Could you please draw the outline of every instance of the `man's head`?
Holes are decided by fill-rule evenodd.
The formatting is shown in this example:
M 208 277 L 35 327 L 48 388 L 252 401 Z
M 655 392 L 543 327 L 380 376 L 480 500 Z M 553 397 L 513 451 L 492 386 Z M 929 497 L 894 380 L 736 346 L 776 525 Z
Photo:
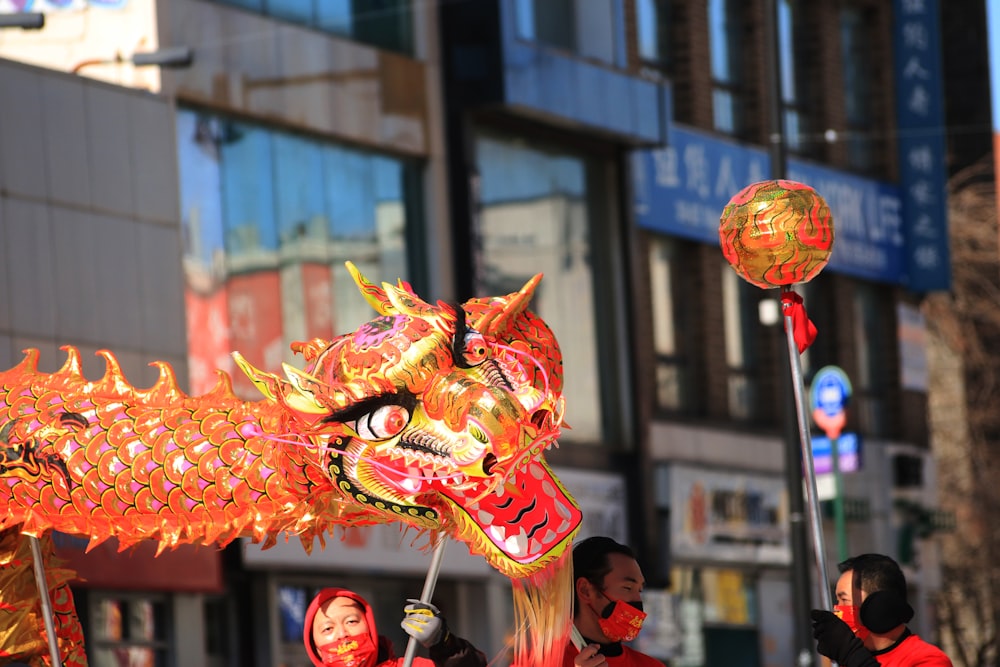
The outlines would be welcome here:
M 573 564 L 575 617 L 578 628 L 589 638 L 606 643 L 634 639 L 645 615 L 642 611 L 641 593 L 646 582 L 632 549 L 607 537 L 591 537 L 578 544 L 573 551 Z
M 320 605 L 314 617 L 312 626 L 313 640 L 317 647 L 345 637 L 369 633 L 365 611 L 361 604 L 353 598 L 341 596 L 333 598 Z
M 303 636 L 307 653 L 315 667 L 372 667 L 376 663 L 380 647 L 372 609 L 365 599 L 350 590 L 338 588 L 327 588 L 320 591 L 312 601 L 306 613 Z
M 856 606 L 859 610 L 858 617 L 862 625 L 875 634 L 886 634 L 910 621 L 915 613 L 907 601 L 907 589 L 905 576 L 896 561 L 886 555 L 869 553 L 847 559 L 838 565 L 838 570 L 842 573 L 837 585 L 837 604 Z

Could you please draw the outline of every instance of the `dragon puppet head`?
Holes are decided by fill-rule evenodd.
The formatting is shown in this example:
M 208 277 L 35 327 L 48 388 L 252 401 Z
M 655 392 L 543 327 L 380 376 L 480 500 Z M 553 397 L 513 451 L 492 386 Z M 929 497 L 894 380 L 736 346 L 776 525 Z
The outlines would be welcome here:
M 407 283 L 373 285 L 348 262 L 350 274 L 379 315 L 353 332 L 330 341 L 316 340 L 291 345 L 308 361 L 304 371 L 285 365 L 285 378 L 254 368 L 237 353 L 235 360 L 268 399 L 284 407 L 289 430 L 307 437 L 314 464 L 325 472 L 331 494 L 362 509 L 376 521 L 400 521 L 422 530 L 445 533 L 464 543 L 505 576 L 516 579 L 536 574 L 565 552 L 581 522 L 581 511 L 545 462 L 543 452 L 559 436 L 564 409 L 561 354 L 553 333 L 541 319 L 526 309 L 541 276 L 535 276 L 521 290 L 503 297 L 473 299 L 460 306 L 425 303 Z

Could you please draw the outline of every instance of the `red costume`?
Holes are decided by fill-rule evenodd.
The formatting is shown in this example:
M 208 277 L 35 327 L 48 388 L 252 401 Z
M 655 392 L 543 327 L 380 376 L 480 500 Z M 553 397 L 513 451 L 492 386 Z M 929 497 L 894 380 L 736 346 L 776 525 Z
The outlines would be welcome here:
M 635 650 L 621 643 L 602 645 L 601 652 L 604 656 L 609 667 L 664 667 L 664 663 L 648 655 Z M 574 667 L 574 660 L 579 652 L 571 642 L 564 651 L 563 667 Z M 615 655 L 607 655 L 611 653 L 616 653 L 620 648 L 621 652 Z
M 907 630 L 895 644 L 885 650 L 872 652 L 881 667 L 953 667 L 953 663 L 941 649 L 921 639 L 916 635 Z

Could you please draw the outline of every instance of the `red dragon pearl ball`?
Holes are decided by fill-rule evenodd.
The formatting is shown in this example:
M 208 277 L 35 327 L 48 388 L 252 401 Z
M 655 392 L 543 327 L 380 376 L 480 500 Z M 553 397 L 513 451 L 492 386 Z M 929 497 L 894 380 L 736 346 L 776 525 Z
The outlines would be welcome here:
M 732 197 L 721 215 L 719 232 L 721 248 L 726 259 L 741 277 L 754 285 L 765 289 L 810 281 L 828 264 L 834 240 L 833 220 L 825 200 L 812 188 L 804 184 L 788 180 L 769 180 L 750 184 Z

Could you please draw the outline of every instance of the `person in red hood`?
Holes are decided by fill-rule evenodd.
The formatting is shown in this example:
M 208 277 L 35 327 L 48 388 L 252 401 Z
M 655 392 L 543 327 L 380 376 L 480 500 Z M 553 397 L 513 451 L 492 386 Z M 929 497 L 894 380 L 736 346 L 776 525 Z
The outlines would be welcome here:
M 315 667 L 400 667 L 405 658 L 395 656 L 391 641 L 386 637 L 378 635 L 372 608 L 364 598 L 350 590 L 339 588 L 327 588 L 320 591 L 312 601 L 305 615 L 303 639 L 309 657 Z M 412 601 L 405 608 L 406 616 L 402 624 L 405 631 L 428 649 L 431 658 L 413 657 L 412 667 L 485 667 L 487 663 L 485 655 L 466 640 L 450 633 L 444 619 L 433 605 Z

